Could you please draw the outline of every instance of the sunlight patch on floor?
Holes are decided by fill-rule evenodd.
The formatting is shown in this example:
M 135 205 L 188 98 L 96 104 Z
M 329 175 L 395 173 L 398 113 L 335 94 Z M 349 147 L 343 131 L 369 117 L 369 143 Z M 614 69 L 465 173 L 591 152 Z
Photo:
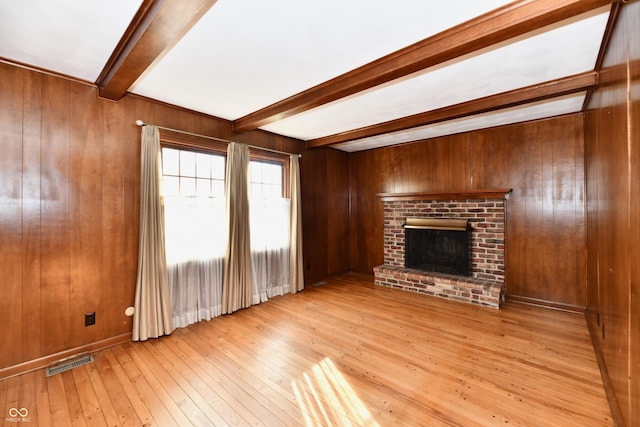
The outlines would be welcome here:
M 348 426 L 353 425 L 374 427 L 379 425 L 336 366 L 331 359 L 325 358 L 311 368 L 310 372 L 304 372 L 301 379 L 292 382 L 292 387 L 307 426 L 330 425 Z

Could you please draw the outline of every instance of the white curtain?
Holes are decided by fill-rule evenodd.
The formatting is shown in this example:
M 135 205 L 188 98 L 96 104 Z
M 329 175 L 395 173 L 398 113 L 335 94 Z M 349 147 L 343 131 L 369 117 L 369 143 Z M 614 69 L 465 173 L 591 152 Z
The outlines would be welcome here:
M 169 294 L 165 253 L 164 214 L 161 184 L 162 180 L 161 157 L 159 137 L 159 132 L 156 126 L 147 125 L 142 127 L 141 136 L 141 177 L 140 200 L 140 220 L 138 270 L 135 296 L 132 337 L 135 342 L 170 334 L 174 329 L 171 312 L 171 303 Z
M 289 241 L 290 237 L 289 228 L 290 203 L 288 199 L 279 198 L 275 199 L 269 199 L 251 198 L 251 249 L 253 304 L 263 302 L 272 297 L 288 293 L 290 289 L 289 272 Z
M 220 197 L 210 198 L 176 196 L 165 198 L 167 257 L 167 264 L 170 294 L 173 302 L 173 322 L 176 327 L 183 327 L 202 320 L 208 320 L 221 314 L 222 285 L 226 242 L 226 228 L 220 225 L 226 223 L 224 199 Z

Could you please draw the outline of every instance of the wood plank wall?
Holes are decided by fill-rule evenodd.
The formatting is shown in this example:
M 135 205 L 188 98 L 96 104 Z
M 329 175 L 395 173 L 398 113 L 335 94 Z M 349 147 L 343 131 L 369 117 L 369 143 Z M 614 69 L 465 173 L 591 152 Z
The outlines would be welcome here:
M 150 123 L 286 151 L 299 151 L 302 145 L 294 140 L 259 131 L 233 135 L 228 122 L 130 95 L 117 103 L 99 99 L 93 86 L 0 63 L 0 326 L 0 370 L 40 358 L 110 339 L 127 339 L 131 330 L 131 319 L 123 314 L 126 307 L 133 305 L 137 266 L 139 207 L 139 153 L 140 129 L 134 123 L 137 118 Z M 96 311 L 97 325 L 84 327 L 84 312 Z
M 355 153 L 349 156 L 351 213 L 351 267 L 356 271 L 370 273 L 373 267 L 383 263 L 382 231 L 383 227 L 382 205 L 375 194 L 382 192 L 420 192 L 474 189 L 513 188 L 513 192 L 507 203 L 507 255 L 506 278 L 508 295 L 548 301 L 563 305 L 582 307 L 586 306 L 585 287 L 586 264 L 585 246 L 583 117 L 580 113 L 566 116 L 433 139 L 415 143 Z
M 348 271 L 350 267 L 349 260 L 349 172 L 348 153 L 328 148 L 306 150 L 301 161 L 301 174 L 303 222 L 303 240 L 305 263 L 305 284 L 312 285 L 332 274 Z
M 620 425 L 634 426 L 640 424 L 640 167 L 640 131 L 638 127 L 640 118 L 640 1 L 623 4 L 604 60 L 599 87 L 593 95 L 585 123 L 587 193 L 588 304 L 587 319 L 591 328 L 595 346 L 606 367 L 608 391 L 615 397 L 614 414 L 622 418 Z

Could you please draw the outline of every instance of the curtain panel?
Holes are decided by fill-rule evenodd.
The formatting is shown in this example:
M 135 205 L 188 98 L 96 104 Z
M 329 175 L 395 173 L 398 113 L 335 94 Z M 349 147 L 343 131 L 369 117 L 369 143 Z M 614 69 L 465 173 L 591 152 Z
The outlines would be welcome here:
M 301 193 L 299 157 L 296 155 L 290 155 L 290 184 L 291 186 L 290 197 L 290 289 L 291 293 L 295 293 L 304 289 L 303 251 L 302 226 Z
M 249 147 L 243 144 L 231 142 L 228 147 L 225 189 L 228 232 L 227 246 L 225 257 L 224 276 L 222 294 L 222 314 L 230 313 L 252 305 L 252 297 L 251 260 L 251 251 L 249 197 L 249 184 L 248 180 L 249 166 Z
M 138 268 L 134 308 L 132 339 L 137 342 L 170 334 L 174 329 L 172 318 L 172 308 L 169 294 L 165 248 L 164 211 L 161 184 L 162 177 L 160 144 L 158 127 L 147 125 L 141 128 L 141 159 L 140 222 Z

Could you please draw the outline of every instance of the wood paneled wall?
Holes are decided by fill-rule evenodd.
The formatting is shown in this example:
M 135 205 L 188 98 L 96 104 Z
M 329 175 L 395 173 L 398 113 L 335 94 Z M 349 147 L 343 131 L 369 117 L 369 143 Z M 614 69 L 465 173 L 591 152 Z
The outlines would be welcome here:
M 349 193 L 348 153 L 326 148 L 308 150 L 303 155 L 301 163 L 301 174 L 303 222 L 303 240 L 305 264 L 305 283 L 311 286 L 329 275 L 349 270 Z
M 620 13 L 604 60 L 599 87 L 593 94 L 585 122 L 587 194 L 588 304 L 587 319 L 591 328 L 595 346 L 605 365 L 605 383 L 611 396 L 615 398 L 613 409 L 621 425 L 634 426 L 640 424 L 640 164 L 640 90 L 640 2 L 636 1 L 621 5 Z
M 375 194 L 382 192 L 427 192 L 472 189 L 514 188 L 507 205 L 506 282 L 508 295 L 548 301 L 573 306 L 585 307 L 585 238 L 583 117 L 580 113 L 566 116 L 433 139 L 415 143 L 351 154 L 349 159 L 351 206 L 351 265 L 354 270 L 370 273 L 373 267 L 383 263 L 383 226 L 382 205 Z
M 137 118 L 154 124 L 287 151 L 300 151 L 301 143 L 261 131 L 233 135 L 228 122 L 130 95 L 116 103 L 98 98 L 96 87 L 0 63 L 0 326 L 0 372 L 5 368 L 81 347 L 115 339 L 127 339 L 131 330 L 131 318 L 124 315 L 125 308 L 133 305 L 137 266 L 139 207 L 140 129 L 134 123 Z M 94 326 L 84 327 L 84 313 L 96 311 L 97 322 Z

